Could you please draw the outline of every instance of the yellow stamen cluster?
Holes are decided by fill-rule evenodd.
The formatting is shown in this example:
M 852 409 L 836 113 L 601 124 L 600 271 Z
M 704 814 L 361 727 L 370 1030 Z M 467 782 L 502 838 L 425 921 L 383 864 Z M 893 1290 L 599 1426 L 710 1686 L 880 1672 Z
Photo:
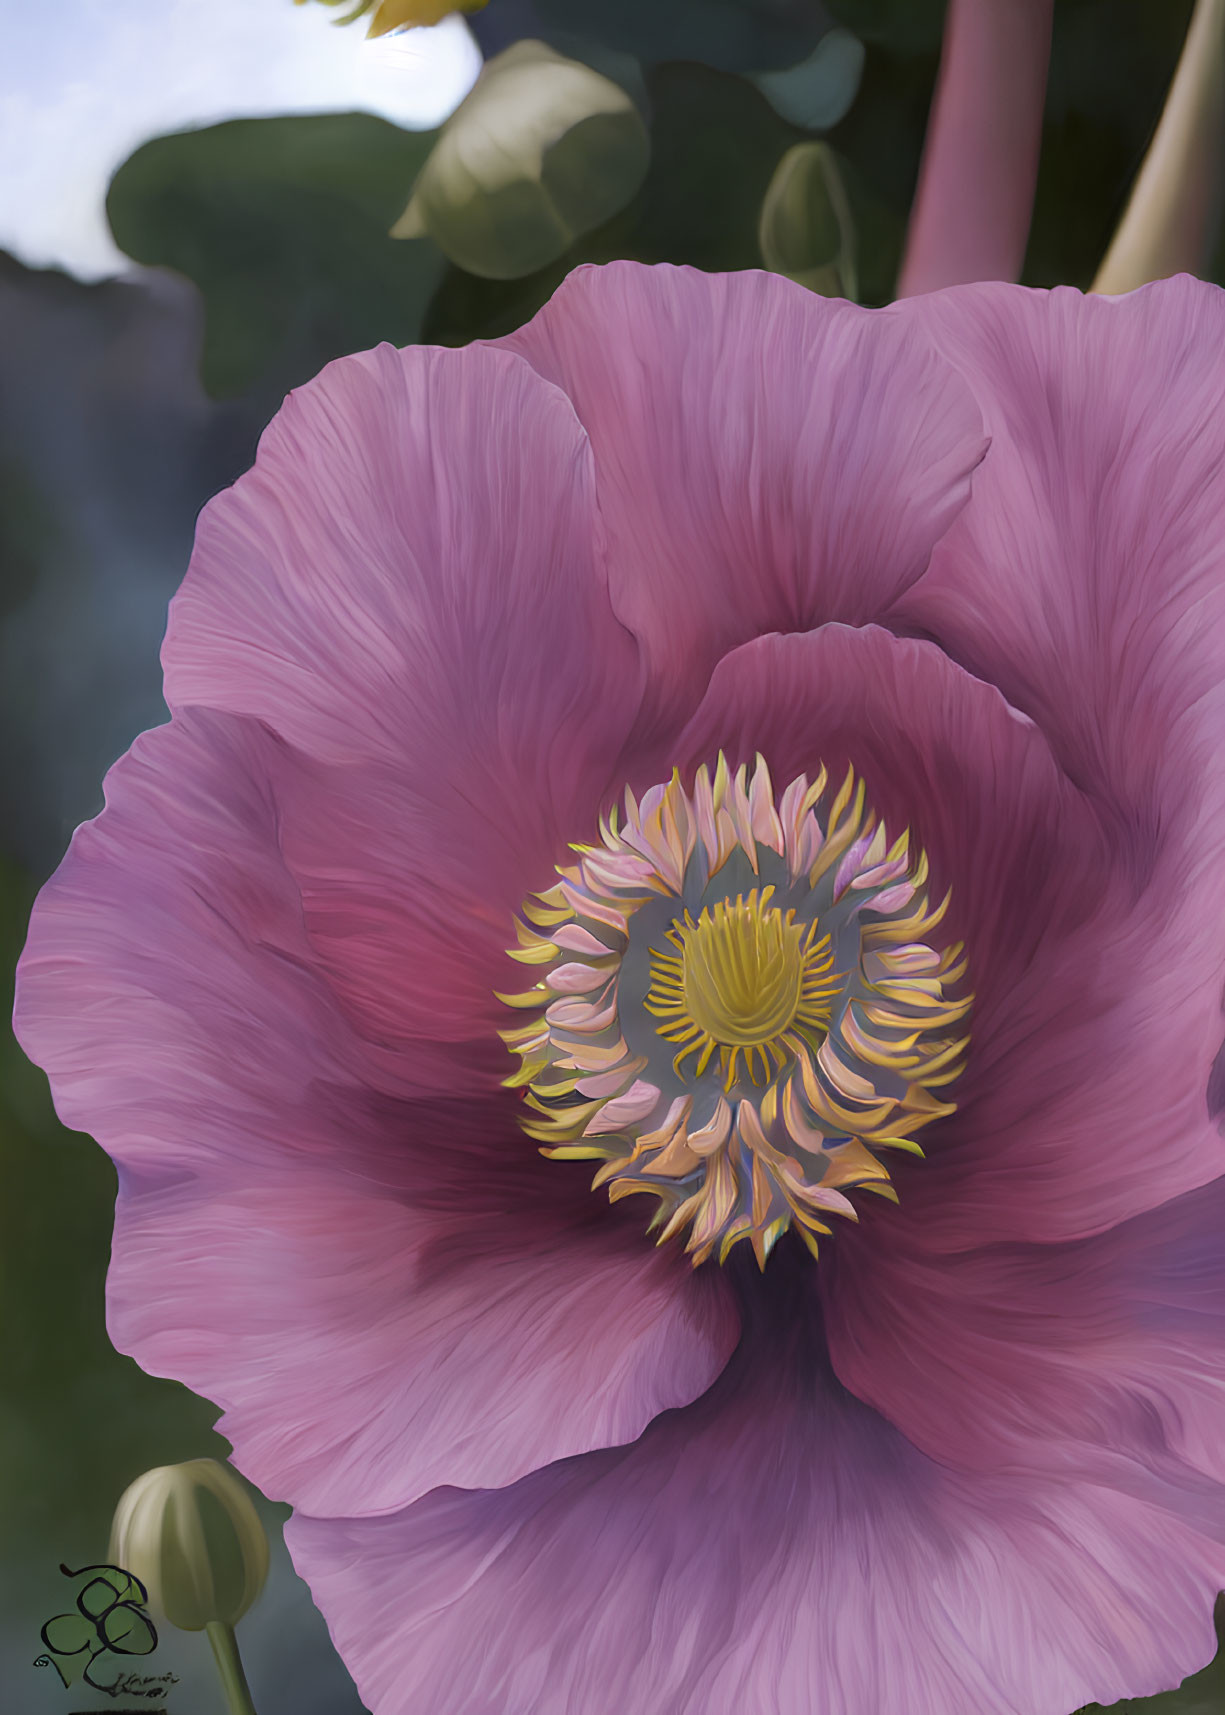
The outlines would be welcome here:
M 559 882 L 527 903 L 513 956 L 543 972 L 527 994 L 502 997 L 534 1014 L 524 1026 L 502 1034 L 521 1062 L 507 1083 L 525 1091 L 524 1128 L 554 1160 L 599 1160 L 593 1187 L 607 1186 L 611 1200 L 646 1192 L 660 1201 L 653 1226 L 662 1242 L 688 1229 L 686 1247 L 696 1264 L 747 1239 L 761 1267 L 781 1233 L 792 1226 L 814 1253 L 832 1212 L 857 1218 L 845 1191 L 855 1187 L 897 1200 L 880 1152 L 923 1153 L 914 1132 L 954 1110 L 932 1093 L 960 1075 L 968 1037 L 955 1033 L 971 1002 L 948 993 L 966 974 L 959 944 L 938 952 L 926 941 L 949 905 L 928 906 L 924 853 L 911 860 L 908 834 L 890 843 L 852 772 L 826 803 L 826 776 L 794 780 L 776 803 L 765 762 L 732 775 L 720 754 L 713 775 L 703 766 L 686 793 L 677 774 L 601 824 L 599 843 L 575 848 L 579 862 L 558 868 Z M 746 865 L 757 885 L 742 884 Z
M 795 924 L 795 910 L 770 909 L 774 885 L 704 909 L 696 923 L 689 912 L 666 934 L 677 956 L 650 951 L 654 980 L 644 1008 L 662 1021 L 657 1028 L 661 1038 L 683 1046 L 672 1062 L 678 1076 L 687 1057 L 695 1055 L 694 1076 L 701 1076 L 716 1051 L 725 1090 L 730 1091 L 738 1079 L 740 1057 L 752 1082 L 766 1084 L 804 1042 L 819 1049 L 830 1014 L 830 1000 L 842 983 L 832 971 L 833 959 L 828 933 L 818 936 L 818 923 Z

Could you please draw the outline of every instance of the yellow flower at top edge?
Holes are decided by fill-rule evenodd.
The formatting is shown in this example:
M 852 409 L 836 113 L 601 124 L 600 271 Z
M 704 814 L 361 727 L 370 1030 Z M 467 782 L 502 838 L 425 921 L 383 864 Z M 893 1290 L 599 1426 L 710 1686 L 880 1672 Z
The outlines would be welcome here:
M 322 4 L 334 6 L 348 5 L 349 9 L 336 22 L 348 23 L 364 16 L 369 16 L 368 37 L 379 37 L 399 28 L 437 24 L 453 12 L 474 12 L 482 9 L 488 0 L 351 0 L 321 0 Z M 295 4 L 304 4 L 306 0 L 295 0 Z

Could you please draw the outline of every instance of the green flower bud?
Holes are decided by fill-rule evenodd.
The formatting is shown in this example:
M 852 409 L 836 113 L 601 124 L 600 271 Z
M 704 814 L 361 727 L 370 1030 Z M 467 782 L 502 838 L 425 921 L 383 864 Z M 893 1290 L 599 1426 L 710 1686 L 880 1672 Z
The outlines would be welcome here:
M 206 1458 L 150 1470 L 130 1485 L 116 1506 L 108 1559 L 145 1583 L 153 1611 L 181 1629 L 198 1632 L 215 1623 L 231 1628 L 250 1608 L 261 1593 L 269 1567 L 269 1541 L 251 1499 L 228 1468 L 214 1459 Z
M 764 198 L 759 223 L 759 244 L 766 266 L 823 295 L 854 299 L 857 294 L 854 229 L 847 197 L 832 149 L 823 142 L 804 142 L 791 147 L 780 160 Z
M 624 88 L 579 62 L 565 58 L 539 41 L 520 41 L 488 61 L 472 91 L 446 123 L 418 178 L 407 210 L 391 231 L 397 239 L 429 235 L 452 261 L 475 275 L 508 280 L 528 274 L 559 258 L 579 236 L 606 221 L 627 204 L 643 182 L 649 161 L 649 140 L 643 120 Z

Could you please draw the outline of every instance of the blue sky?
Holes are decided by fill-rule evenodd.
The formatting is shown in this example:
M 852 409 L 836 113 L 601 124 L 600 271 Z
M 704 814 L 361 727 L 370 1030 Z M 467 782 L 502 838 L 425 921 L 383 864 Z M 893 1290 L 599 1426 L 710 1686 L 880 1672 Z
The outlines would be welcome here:
M 364 109 L 408 125 L 436 125 L 462 98 L 479 68 L 479 55 L 464 24 L 454 16 L 436 28 L 367 41 L 361 24 L 339 29 L 329 8 L 283 0 L 54 0 L 0 0 L 0 245 L 34 266 L 58 265 L 89 279 L 122 271 L 126 264 L 108 234 L 102 204 L 111 173 L 134 148 L 151 136 L 229 117 L 289 112 Z

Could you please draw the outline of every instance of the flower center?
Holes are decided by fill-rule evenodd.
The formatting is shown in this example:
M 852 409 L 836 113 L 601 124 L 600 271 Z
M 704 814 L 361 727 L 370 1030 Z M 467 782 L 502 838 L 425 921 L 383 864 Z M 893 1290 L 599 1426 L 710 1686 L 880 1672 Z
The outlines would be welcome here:
M 701 1077 L 717 1050 L 726 1090 L 735 1084 L 741 1055 L 751 1080 L 764 1083 L 786 1063 L 794 1044 L 789 1034 L 793 1027 L 818 1047 L 829 1018 L 829 997 L 839 985 L 829 974 L 833 962 L 828 935 L 818 936 L 818 923 L 796 924 L 794 909 L 783 911 L 771 905 L 776 889 L 771 886 L 705 908 L 695 923 L 689 913 L 666 934 L 677 956 L 651 950 L 652 986 L 643 1006 L 658 1019 L 657 1034 L 683 1047 L 672 1063 L 678 1074 L 687 1056 L 696 1055 L 695 1074 Z
M 955 1032 L 969 1011 L 970 997 L 953 997 L 967 969 L 958 944 L 938 951 L 926 938 L 947 909 L 926 901 L 927 860 L 904 833 L 891 843 L 852 774 L 830 795 L 823 769 L 812 785 L 801 775 L 775 800 L 765 762 L 731 775 L 721 754 L 713 772 L 702 766 L 687 793 L 677 775 L 602 822 L 598 844 L 576 848 L 578 863 L 559 867 L 555 884 L 526 902 L 514 957 L 542 973 L 527 993 L 501 998 L 530 1012 L 528 1023 L 502 1034 L 521 1064 L 505 1082 L 525 1092 L 524 1128 L 554 1160 L 598 1160 L 593 1187 L 607 1186 L 611 1200 L 638 1193 L 654 1195 L 659 1243 L 683 1233 L 695 1265 L 747 1239 L 761 1267 L 781 1233 L 792 1226 L 814 1254 L 831 1212 L 857 1218 L 846 1191 L 857 1188 L 897 1200 L 881 1153 L 923 1153 L 913 1133 L 954 1108 L 931 1093 L 957 1078 L 968 1038 Z

